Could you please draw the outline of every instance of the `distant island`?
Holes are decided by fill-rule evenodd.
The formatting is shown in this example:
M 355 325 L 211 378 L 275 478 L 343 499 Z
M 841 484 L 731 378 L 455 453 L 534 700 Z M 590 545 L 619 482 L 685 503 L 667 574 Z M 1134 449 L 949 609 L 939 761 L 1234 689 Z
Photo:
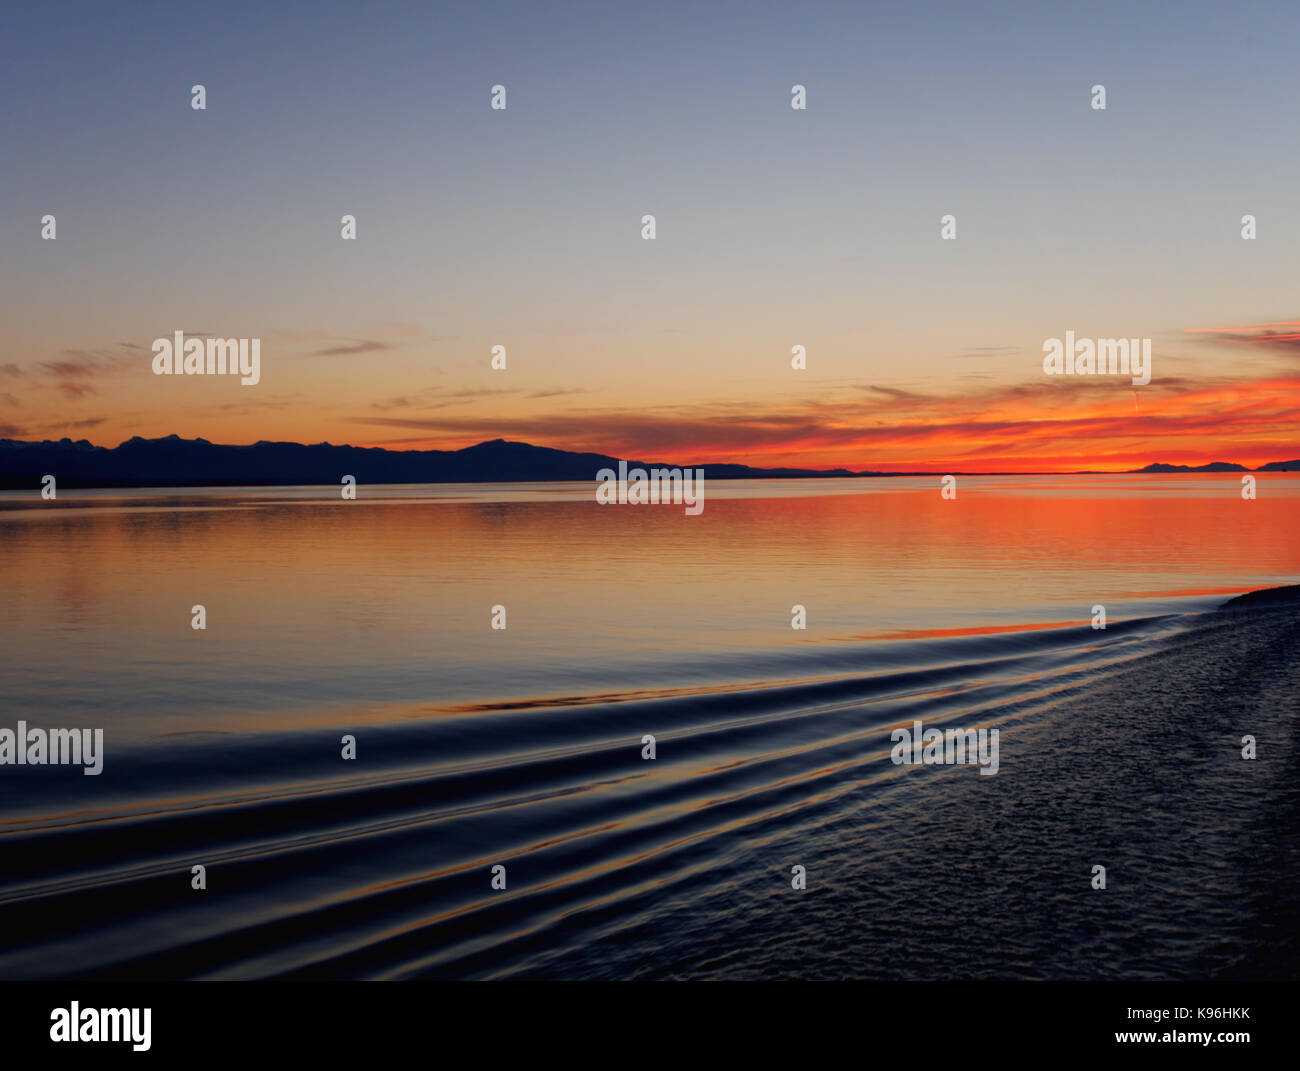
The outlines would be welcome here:
M 132 438 L 113 448 L 92 445 L 88 440 L 26 441 L 0 439 L 0 489 L 39 489 L 43 475 L 54 474 L 60 488 L 104 488 L 338 484 L 343 475 L 353 475 L 360 483 L 480 483 L 558 481 L 592 481 L 601 468 L 617 468 L 620 459 L 639 467 L 680 467 L 687 462 L 649 462 L 586 452 L 574 452 L 496 439 L 458 450 L 391 450 L 378 447 L 262 441 L 249 445 L 229 445 L 171 435 L 156 439 Z M 758 468 L 739 464 L 703 464 L 710 479 L 840 478 L 933 475 L 1028 475 L 1032 473 L 940 471 L 908 472 L 853 471 L 846 469 Z M 1195 467 L 1154 463 L 1131 473 L 1227 472 L 1252 471 L 1236 463 L 1217 462 Z M 1266 463 L 1253 471 L 1300 471 L 1300 460 Z

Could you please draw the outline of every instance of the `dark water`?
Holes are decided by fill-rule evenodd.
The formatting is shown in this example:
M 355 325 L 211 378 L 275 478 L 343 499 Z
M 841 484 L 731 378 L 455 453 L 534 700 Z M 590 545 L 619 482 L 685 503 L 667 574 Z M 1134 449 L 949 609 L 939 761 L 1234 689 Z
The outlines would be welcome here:
M 1088 577 L 1067 560 L 1025 571 L 1025 548 L 1069 540 L 1083 494 L 1025 524 L 992 495 L 965 518 L 1020 533 L 1000 555 L 941 528 L 928 544 L 913 538 L 933 501 L 903 492 L 888 505 L 821 497 L 710 503 L 711 530 L 653 513 L 594 514 L 578 501 L 389 502 L 385 515 L 305 504 L 268 512 L 254 497 L 98 503 L 82 513 L 0 521 L 9 554 L 5 725 L 105 726 L 107 759 L 98 778 L 67 767 L 0 767 L 0 977 L 155 977 L 1294 977 L 1300 616 L 1291 606 L 1212 611 L 1227 590 L 1294 567 L 1294 506 L 1262 514 L 1238 561 L 1171 553 L 1159 586 L 1141 555 Z M 891 764 L 889 730 L 917 719 L 929 726 L 999 729 L 1001 771 Z M 1160 500 L 1167 515 L 1217 517 L 1217 498 Z M 836 627 L 793 634 L 788 610 L 795 600 Z M 1108 506 L 1118 523 L 1140 526 L 1152 505 L 1147 498 Z M 1088 624 L 1093 601 L 1128 607 L 1099 632 Z M 493 602 L 510 603 L 510 629 L 493 635 L 486 623 Z M 190 603 L 207 603 L 210 629 L 189 629 Z M 633 569 L 638 550 L 683 546 Z M 915 563 L 893 584 L 879 560 Z M 358 759 L 340 759 L 341 734 L 356 735 Z M 1259 759 L 1241 759 L 1244 733 L 1257 737 Z M 1056 571 L 1076 579 L 1057 599 L 1050 590 Z M 793 865 L 807 868 L 807 891 L 790 888 Z M 207 889 L 191 889 L 193 865 L 207 867 Z M 493 865 L 506 866 L 506 890 L 491 889 Z M 1089 887 L 1096 864 L 1107 867 L 1107 889 Z M 643 735 L 656 736 L 657 758 L 642 759 Z M 748 608 L 769 602 L 771 627 Z M 855 559 L 854 532 L 874 553 Z

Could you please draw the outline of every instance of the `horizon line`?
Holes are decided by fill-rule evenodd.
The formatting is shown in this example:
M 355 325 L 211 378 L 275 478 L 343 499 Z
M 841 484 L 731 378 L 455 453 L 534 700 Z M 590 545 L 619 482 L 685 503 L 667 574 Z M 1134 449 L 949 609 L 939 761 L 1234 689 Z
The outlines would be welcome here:
M 486 439 L 453 449 L 435 447 L 395 449 L 385 446 L 362 446 L 350 443 L 333 443 L 325 440 L 312 444 L 289 440 L 260 439 L 250 443 L 219 443 L 197 436 L 191 439 L 173 433 L 153 438 L 135 435 L 113 446 L 99 445 L 88 439 L 73 439 L 67 435 L 57 439 L 30 440 L 0 437 L 0 444 L 37 447 L 87 444 L 92 449 L 112 452 L 134 442 L 156 444 L 172 441 L 222 448 L 249 449 L 259 446 L 293 446 L 307 449 L 320 448 L 374 451 L 395 455 L 424 454 L 456 455 L 480 447 L 498 444 L 575 456 L 588 455 L 616 461 L 661 467 L 718 467 L 748 469 L 759 475 L 733 474 L 716 475 L 714 479 L 747 479 L 868 478 L 872 477 L 956 475 L 973 476 L 1062 476 L 1066 475 L 1211 474 L 1233 472 L 1292 471 L 1288 469 L 1267 469 L 1272 465 L 1296 465 L 1300 471 L 1300 459 L 1274 460 L 1253 468 L 1229 461 L 1213 461 L 1198 465 L 1169 464 L 1154 460 L 1139 468 L 1117 469 L 1026 470 L 966 470 L 947 467 L 890 471 L 870 468 L 852 469 L 842 466 L 827 468 L 809 468 L 796 465 L 761 466 L 732 461 L 696 462 L 673 465 L 663 462 L 648 462 L 592 450 L 554 447 L 503 438 Z M 233 486 L 215 483 L 177 485 L 173 486 Z M 513 482 L 552 482 L 526 477 Z M 122 487 L 145 486 L 110 484 L 102 487 Z M 260 486 L 292 486 L 296 484 L 277 483 Z M 486 480 L 470 482 L 502 482 Z

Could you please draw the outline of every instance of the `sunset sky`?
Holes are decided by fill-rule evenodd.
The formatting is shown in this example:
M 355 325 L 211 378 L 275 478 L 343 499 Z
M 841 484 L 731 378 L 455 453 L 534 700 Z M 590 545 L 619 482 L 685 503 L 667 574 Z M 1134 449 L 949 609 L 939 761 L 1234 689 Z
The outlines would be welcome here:
M 1300 218 L 1295 5 L 630 4 L 530 4 L 133 4 L 114 9 L 53 3 L 6 11 L 0 54 L 0 437 L 73 438 L 110 446 L 134 435 L 456 448 L 494 437 L 657 460 L 879 469 L 1052 470 L 1231 460 L 1251 465 L 1300 457 Z M 174 333 L 262 339 L 261 382 L 152 375 L 150 343 Z M 1151 337 L 1155 356 L 1151 385 L 1134 388 L 1126 377 L 1046 377 L 1042 342 L 1070 330 L 1080 337 Z M 357 216 L 358 241 L 340 240 L 343 214 Z M 940 216 L 956 215 L 957 240 L 940 240 Z M 1258 240 L 1241 240 L 1242 215 L 1258 217 Z M 790 109 L 793 84 L 807 86 L 807 111 Z M 490 349 L 507 346 L 509 369 L 492 371 Z M 192 84 L 206 86 L 207 110 L 190 109 Z M 40 218 L 57 216 L 57 240 L 41 240 Z M 807 347 L 808 370 L 790 369 L 793 345 Z M 507 87 L 507 110 L 488 107 L 495 83 Z M 1095 83 L 1106 85 L 1107 110 L 1089 107 Z M 657 240 L 640 238 L 645 213 L 657 216 Z

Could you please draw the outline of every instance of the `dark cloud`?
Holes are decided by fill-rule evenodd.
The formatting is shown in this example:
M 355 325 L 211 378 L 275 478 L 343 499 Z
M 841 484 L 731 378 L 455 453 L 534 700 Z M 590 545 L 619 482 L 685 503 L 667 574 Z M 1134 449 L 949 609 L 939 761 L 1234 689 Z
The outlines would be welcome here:
M 96 374 L 99 370 L 93 362 L 82 360 L 63 360 L 65 361 L 42 362 L 40 367 L 52 375 L 59 377 L 86 377 Z
M 410 394 L 393 397 L 373 403 L 372 407 L 382 412 L 394 409 L 416 408 L 430 412 L 463 404 L 480 398 L 523 395 L 524 391 L 519 388 L 469 388 L 457 391 L 444 392 L 435 386 Z M 580 392 L 581 389 L 531 393 L 530 398 Z
M 875 392 L 895 400 L 922 403 L 933 400 L 933 396 L 928 396 L 914 393 L 895 388 L 889 388 L 872 385 L 870 386 L 856 386 L 857 390 L 865 392 Z
M 1300 333 L 1269 330 L 1251 334 L 1230 332 L 1222 333 L 1214 336 L 1214 340 L 1221 343 L 1254 345 L 1292 355 L 1300 355 Z
M 959 354 L 953 356 L 957 358 L 972 359 L 984 359 L 1002 356 L 1009 356 L 1022 352 L 1019 348 L 1010 346 L 985 346 L 981 347 L 971 347 Z
M 332 346 L 314 351 L 314 355 L 352 355 L 376 351 L 389 350 L 394 348 L 391 344 L 376 340 L 366 340 L 362 339 L 347 344 Z
M 565 389 L 540 390 L 526 396 L 530 399 L 540 399 L 585 393 L 587 388 L 568 388 Z
M 88 380 L 119 374 L 130 368 L 139 366 L 140 358 L 129 354 L 125 356 L 119 348 L 107 349 L 64 349 L 62 359 L 42 362 L 38 366 L 38 370 L 48 377 L 53 379 L 55 388 L 66 397 L 76 399 L 98 393 Z

